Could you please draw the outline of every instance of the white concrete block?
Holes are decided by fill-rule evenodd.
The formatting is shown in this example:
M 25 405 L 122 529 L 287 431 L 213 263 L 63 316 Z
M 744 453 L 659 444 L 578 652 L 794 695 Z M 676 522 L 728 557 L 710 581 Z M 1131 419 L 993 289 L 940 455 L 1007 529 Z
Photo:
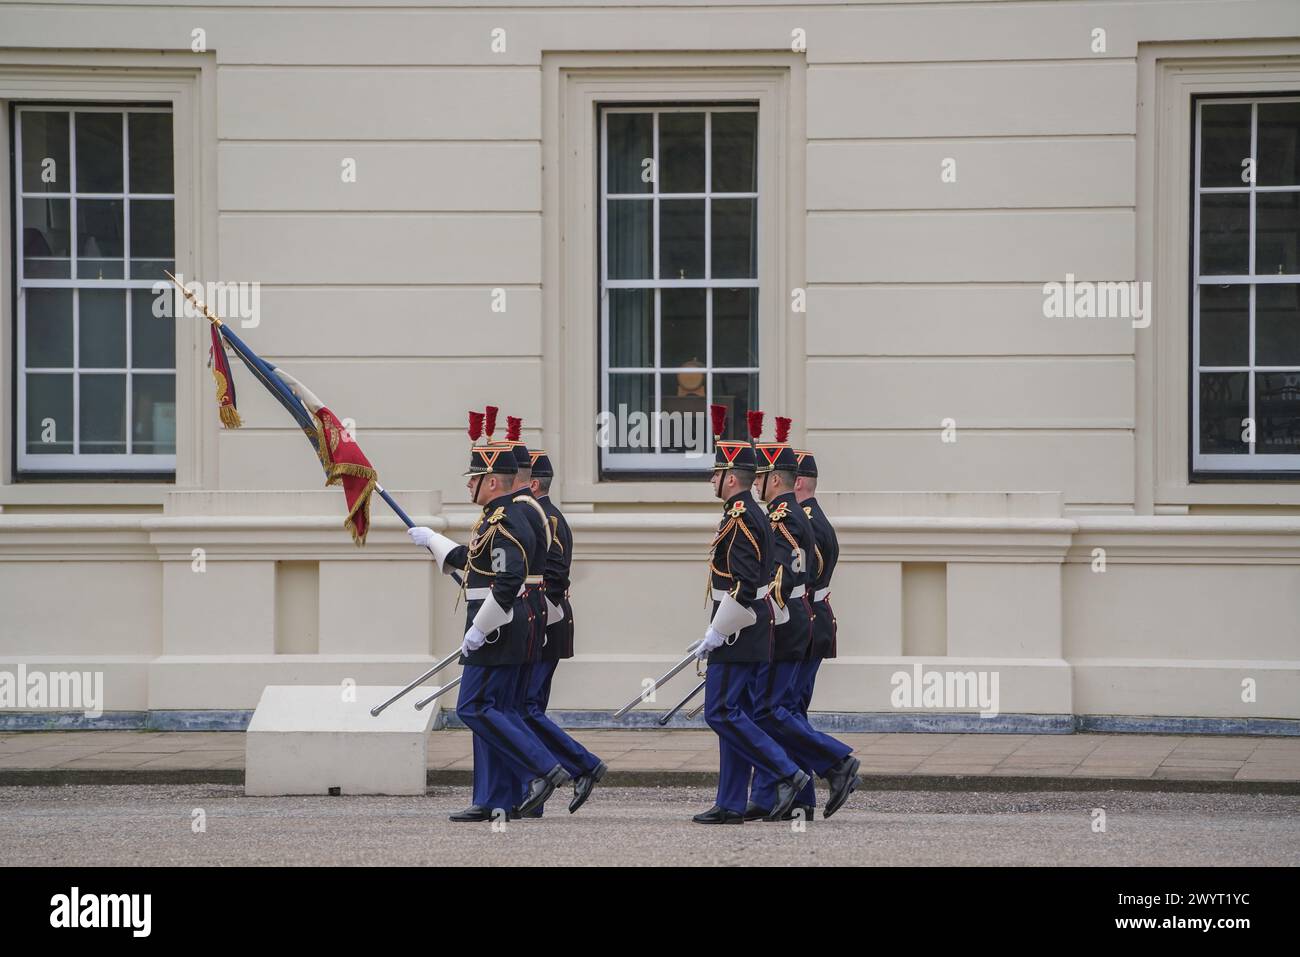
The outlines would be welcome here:
M 401 686 L 356 686 L 354 701 L 346 701 L 340 685 L 312 686 L 266 686 L 246 733 L 245 794 L 259 796 L 280 795 L 327 794 L 335 787 L 342 794 L 424 794 L 426 785 L 427 739 L 437 707 L 432 705 L 418 712 L 413 704 L 434 689 L 416 689 L 374 718 L 369 709 L 394 695 Z

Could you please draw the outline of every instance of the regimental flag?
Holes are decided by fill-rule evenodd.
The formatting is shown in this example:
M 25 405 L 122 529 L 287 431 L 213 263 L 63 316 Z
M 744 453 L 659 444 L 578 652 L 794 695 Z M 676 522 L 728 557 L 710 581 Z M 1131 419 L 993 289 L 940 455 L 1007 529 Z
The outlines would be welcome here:
M 295 420 L 313 446 L 325 472 L 326 486 L 342 485 L 348 509 L 344 524 L 358 546 L 364 545 L 370 522 L 370 500 L 378 480 L 377 473 L 339 418 L 299 381 L 258 356 L 227 326 L 182 286 L 185 295 L 210 321 L 213 336 L 212 365 L 221 419 L 225 428 L 238 428 L 242 424 L 235 403 L 234 382 L 223 344 L 228 345 L 254 377 L 266 387 Z

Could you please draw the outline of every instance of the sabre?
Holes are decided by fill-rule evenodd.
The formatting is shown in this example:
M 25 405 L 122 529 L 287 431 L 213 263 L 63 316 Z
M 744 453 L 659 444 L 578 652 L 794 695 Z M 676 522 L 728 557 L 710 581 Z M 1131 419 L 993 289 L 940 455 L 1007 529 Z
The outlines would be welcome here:
M 386 701 L 370 710 L 371 715 L 377 717 L 390 705 L 420 685 L 458 659 L 461 653 L 459 648 L 436 664 L 429 670 Z
M 624 716 L 640 703 L 645 700 L 648 695 L 656 690 L 663 684 L 696 660 L 695 650 L 701 642 L 697 641 L 691 645 L 686 656 L 663 675 L 652 683 L 650 688 L 645 689 L 621 709 L 613 715 L 614 719 L 618 719 Z
M 458 686 L 461 682 L 462 676 L 459 675 L 445 685 L 439 688 L 426 698 L 416 702 L 415 709 L 420 710 L 446 692 Z
M 696 717 L 701 713 L 705 706 L 703 702 L 691 710 L 686 716 L 688 720 Z
M 680 710 L 705 687 L 706 682 L 703 680 L 693 689 L 670 710 L 657 719 L 657 723 L 661 726 L 666 726 L 673 716 Z

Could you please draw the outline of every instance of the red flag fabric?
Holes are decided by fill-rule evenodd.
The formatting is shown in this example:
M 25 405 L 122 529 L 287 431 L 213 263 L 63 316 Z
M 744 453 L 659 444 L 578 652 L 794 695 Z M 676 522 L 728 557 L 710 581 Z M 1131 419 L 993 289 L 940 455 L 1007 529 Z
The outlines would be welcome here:
M 370 499 L 377 482 L 377 474 L 355 440 L 338 419 L 327 407 L 321 406 L 313 412 L 317 425 L 318 450 L 326 473 L 326 486 L 342 484 L 349 512 L 344 523 L 357 545 L 364 545 L 370 521 Z
M 236 407 L 234 382 L 228 360 L 216 324 L 210 324 L 211 338 L 211 352 L 210 356 L 212 373 L 216 384 L 216 393 L 220 420 L 224 428 L 233 429 L 241 427 L 242 422 Z

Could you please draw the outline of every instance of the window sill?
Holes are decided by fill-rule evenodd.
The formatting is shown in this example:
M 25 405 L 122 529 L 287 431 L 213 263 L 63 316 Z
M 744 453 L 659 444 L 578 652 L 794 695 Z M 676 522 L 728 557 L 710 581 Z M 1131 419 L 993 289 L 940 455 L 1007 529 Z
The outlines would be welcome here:
M 47 506 L 70 507 L 138 506 L 154 506 L 161 508 L 167 494 L 185 489 L 174 483 L 119 482 L 115 481 L 89 480 L 76 482 L 47 482 L 37 481 L 0 485 L 0 506 Z

